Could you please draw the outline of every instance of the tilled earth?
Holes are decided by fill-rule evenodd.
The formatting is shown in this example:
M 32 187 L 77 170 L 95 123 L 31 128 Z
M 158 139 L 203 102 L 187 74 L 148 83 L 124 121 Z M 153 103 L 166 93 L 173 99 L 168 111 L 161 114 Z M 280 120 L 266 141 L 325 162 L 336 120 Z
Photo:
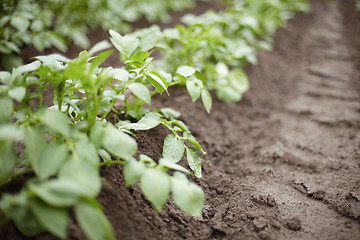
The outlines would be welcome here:
M 215 100 L 211 115 L 206 114 L 200 101 L 194 104 L 184 89 L 171 89 L 170 97 L 160 96 L 153 100 L 155 107 L 172 107 L 182 113 L 181 119 L 186 122 L 207 153 L 203 157 L 204 180 L 191 179 L 203 187 L 206 196 L 203 218 L 199 219 L 188 216 L 177 209 L 170 199 L 163 212 L 159 215 L 143 197 L 138 186 L 125 188 L 121 167 L 115 166 L 103 169 L 103 189 L 99 199 L 114 228 L 117 239 L 348 239 L 360 239 L 360 37 L 360 11 L 356 11 L 352 1 L 313 0 L 311 14 L 299 15 L 276 33 L 274 52 L 259 53 L 259 65 L 246 68 L 252 85 L 251 89 L 240 103 L 228 104 Z M 163 140 L 169 132 L 165 128 L 159 127 L 151 131 L 137 133 L 140 152 L 156 159 L 161 156 Z M 0 237 L 7 239 L 21 239 L 12 226 L 0 230 Z M 72 239 L 86 239 L 74 222 L 70 230 Z M 54 239 L 48 235 L 43 235 L 34 239 Z

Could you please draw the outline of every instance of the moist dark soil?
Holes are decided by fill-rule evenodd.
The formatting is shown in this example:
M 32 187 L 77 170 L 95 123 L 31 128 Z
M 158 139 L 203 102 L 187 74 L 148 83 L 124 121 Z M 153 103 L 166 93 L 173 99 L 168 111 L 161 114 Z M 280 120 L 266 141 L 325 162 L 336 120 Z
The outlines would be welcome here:
M 182 113 L 181 119 L 188 125 L 207 153 L 202 156 L 204 176 L 202 180 L 191 179 L 203 188 L 206 198 L 202 219 L 194 218 L 182 212 L 169 200 L 162 213 L 158 214 L 140 192 L 139 186 L 125 188 L 121 166 L 114 166 L 102 169 L 103 190 L 98 198 L 113 226 L 117 239 L 348 239 L 360 239 L 360 40 L 360 11 L 355 10 L 354 1 L 313 0 L 311 13 L 297 16 L 276 33 L 274 51 L 259 54 L 259 65 L 246 68 L 252 86 L 240 103 L 227 104 L 215 99 L 211 114 L 207 114 L 200 102 L 193 103 L 184 89 L 171 89 L 170 96 L 159 96 L 154 99 L 154 107 L 172 107 Z M 156 159 L 161 156 L 163 140 L 169 132 L 160 126 L 153 130 L 136 133 L 140 152 Z M 0 230 L 0 239 L 23 239 L 11 224 Z M 70 228 L 70 239 L 86 239 L 74 221 Z M 46 234 L 32 239 L 55 239 Z

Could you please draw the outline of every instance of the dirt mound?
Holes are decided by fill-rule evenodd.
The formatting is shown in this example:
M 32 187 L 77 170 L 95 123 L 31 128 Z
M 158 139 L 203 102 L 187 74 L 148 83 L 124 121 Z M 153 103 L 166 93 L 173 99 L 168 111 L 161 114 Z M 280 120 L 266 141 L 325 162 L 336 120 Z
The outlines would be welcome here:
M 248 67 L 247 72 L 251 82 L 251 89 L 240 103 L 228 104 L 215 100 L 211 114 L 207 114 L 200 102 L 193 104 L 184 89 L 171 89 L 171 97 L 161 96 L 154 99 L 154 104 L 163 107 L 171 106 L 182 113 L 181 119 L 185 121 L 208 154 L 203 156 L 204 180 L 191 179 L 204 188 L 206 199 L 202 219 L 193 218 L 179 211 L 170 200 L 159 215 L 144 198 L 138 186 L 125 188 L 121 167 L 113 166 L 102 170 L 103 188 L 99 199 L 114 228 L 117 239 L 349 239 L 360 239 L 360 81 L 359 47 L 360 33 L 360 12 L 355 12 L 354 1 L 312 1 L 313 9 L 309 15 L 300 15 L 277 32 L 274 52 L 259 54 L 259 65 Z M 137 133 L 140 152 L 156 159 L 161 156 L 163 140 L 168 133 L 166 129 L 159 127 L 151 131 Z M 71 239 L 85 239 L 76 224 L 71 224 Z M 12 226 L 0 230 L 0 238 L 17 235 Z M 46 234 L 34 239 L 54 239 Z

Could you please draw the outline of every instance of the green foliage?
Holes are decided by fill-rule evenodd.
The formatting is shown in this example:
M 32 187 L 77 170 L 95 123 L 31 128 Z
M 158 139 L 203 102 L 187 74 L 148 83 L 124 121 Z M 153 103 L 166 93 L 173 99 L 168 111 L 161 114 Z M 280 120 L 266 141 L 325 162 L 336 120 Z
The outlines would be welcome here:
M 66 51 L 69 41 L 73 41 L 76 44 L 84 48 L 89 47 L 89 41 L 86 35 L 89 30 L 99 28 L 106 30 L 113 29 L 123 32 L 128 32 L 131 28 L 130 24 L 139 20 L 144 17 L 150 22 L 160 21 L 167 22 L 170 20 L 170 11 L 178 11 L 193 7 L 195 0 L 185 0 L 181 1 L 169 0 L 159 0 L 155 1 L 141 0 L 136 1 L 128 0 L 79 0 L 75 1 L 69 0 L 58 0 L 54 1 L 46 0 L 41 1 L 29 0 L 21 0 L 13 1 L 7 0 L 0 4 L 0 52 L 2 55 L 2 66 L 9 70 L 14 66 L 22 65 L 20 56 L 14 54 L 20 54 L 20 48 L 24 45 L 31 45 L 40 51 L 53 46 L 62 51 Z M 142 50 L 147 51 L 153 47 L 145 45 L 151 43 L 152 36 L 148 35 L 143 45 L 144 46 Z
M 101 190 L 100 167 L 115 164 L 124 165 L 124 175 L 126 187 L 139 183 L 144 195 L 160 213 L 170 195 L 176 205 L 185 212 L 200 218 L 205 197 L 200 187 L 189 181 L 185 173 L 202 179 L 202 167 L 201 154 L 206 154 L 185 123 L 178 119 L 181 114 L 172 108 L 147 109 L 153 95 L 168 92 L 168 88 L 175 85 L 185 86 L 193 102 L 201 98 L 204 107 L 208 113 L 212 106 L 211 90 L 216 90 L 217 97 L 227 102 L 239 101 L 249 88 L 248 78 L 242 69 L 248 62 L 256 64 L 256 50 L 271 50 L 272 36 L 276 28 L 283 25 L 297 11 L 306 11 L 308 6 L 304 0 L 286 0 L 234 1 L 230 7 L 219 13 L 209 12 L 198 17 L 187 16 L 183 19 L 187 25 L 161 31 L 157 26 L 124 35 L 110 29 L 110 40 L 120 54 L 121 68 L 99 67 L 112 54 L 111 45 L 106 41 L 100 42 L 88 51 L 82 51 L 76 59 L 71 60 L 58 54 L 36 57 L 33 63 L 15 68 L 11 72 L 0 72 L 0 186 L 7 184 L 17 176 L 29 172 L 35 174 L 25 184 L 19 193 L 3 193 L 0 200 L 1 223 L 11 220 L 24 235 L 31 236 L 47 231 L 66 240 L 70 209 L 74 209 L 77 221 L 89 239 L 115 239 L 112 227 L 96 198 Z M 18 51 L 21 44 L 32 44 L 40 50 L 53 44 L 60 49 L 64 47 L 69 37 L 82 46 L 87 45 L 86 31 L 93 26 L 113 27 L 119 16 L 127 21 L 133 21 L 144 15 L 150 18 L 165 9 L 178 9 L 191 1 L 174 1 L 164 0 L 156 2 L 124 1 L 118 4 L 117 0 L 87 1 L 43 1 L 19 0 L 19 6 L 13 1 L 8 1 L 1 5 L 0 33 L 1 39 L 0 52 L 7 54 Z M 145 155 L 137 154 L 138 146 L 134 137 L 138 131 L 146 131 L 160 125 L 166 127 L 170 131 L 165 139 L 161 158 L 155 160 Z M 53 89 L 53 105 L 49 106 L 42 100 L 45 89 Z M 165 54 L 162 61 L 154 61 L 150 55 L 155 46 Z M 179 165 L 185 157 L 189 166 Z M 131 8 L 136 3 L 147 8 Z M 57 20 L 53 27 L 54 15 Z M 19 146 L 26 147 L 23 152 Z M 82 25 L 84 21 L 89 25 Z
M 296 11 L 309 11 L 309 5 L 306 0 L 260 0 L 256 1 L 248 0 L 240 1 L 232 0 L 230 6 L 225 10 L 218 12 L 209 11 L 199 16 L 188 14 L 181 19 L 187 26 L 179 25 L 174 28 L 164 30 L 157 46 L 163 54 L 163 60 L 157 65 L 166 71 L 188 77 L 193 74 L 191 81 L 186 81 L 186 86 L 193 101 L 197 100 L 200 96 L 208 113 L 211 107 L 211 98 L 207 90 L 216 90 L 217 97 L 227 102 L 235 102 L 240 100 L 249 87 L 248 81 L 245 73 L 241 71 L 248 63 L 257 64 L 256 51 L 271 50 L 272 42 L 272 37 L 276 29 L 284 25 L 285 21 L 293 17 Z M 185 83 L 179 81 L 180 85 Z
M 173 177 L 167 174 L 168 170 L 192 174 L 189 170 L 178 164 L 189 144 L 192 151 L 190 169 L 194 169 L 195 175 L 201 178 L 201 163 L 197 151 L 204 152 L 185 124 L 177 119 L 181 114 L 170 108 L 166 108 L 150 111 L 145 108 L 146 104 L 150 105 L 152 95 L 167 91 L 168 83 L 163 76 L 170 77 L 165 72 L 161 74 L 150 69 L 152 59 L 149 52 L 142 50 L 153 46 L 155 42 L 147 44 L 141 42 L 154 32 L 143 32 L 144 36 L 137 36 L 135 44 L 127 45 L 128 39 L 134 39 L 133 35 L 123 35 L 111 30 L 112 41 L 118 49 L 125 64 L 124 68 L 99 67 L 112 53 L 107 42 L 101 42 L 88 51 L 81 52 L 78 58 L 71 60 L 56 54 L 36 57 L 36 62 L 13 69 L 12 73 L 0 72 L 1 87 L 0 92 L 0 164 L 0 187 L 15 177 L 29 171 L 33 172 L 35 176 L 27 181 L 19 194 L 4 193 L 0 201 L 0 213 L 15 224 L 24 235 L 33 236 L 47 230 L 59 238 L 67 238 L 70 208 L 74 208 L 76 219 L 89 239 L 114 239 L 112 227 L 95 199 L 101 191 L 100 166 L 115 164 L 124 165 L 125 182 L 127 186 L 140 182 L 145 197 L 160 211 L 168 199 L 171 189 L 175 192 L 182 188 L 178 185 L 174 191 Z M 157 162 L 141 154 L 138 161 L 134 157 L 138 150 L 136 140 L 131 136 L 137 131 L 151 129 L 159 125 L 167 127 L 171 133 L 165 140 L 163 158 Z M 176 204 L 184 211 L 199 217 L 202 209 L 198 199 L 194 199 L 189 195 L 184 203 Z M 49 107 L 43 101 L 43 93 L 46 88 L 54 89 L 54 105 Z M 123 107 L 115 109 L 114 104 L 121 101 Z M 21 144 L 26 148 L 24 152 L 14 146 Z M 125 94 L 129 89 L 133 95 Z M 107 119 L 117 119 L 113 123 Z M 189 186 L 183 184 L 184 190 Z M 173 152 L 173 146 L 178 150 Z M 185 81 L 190 77 L 183 77 Z

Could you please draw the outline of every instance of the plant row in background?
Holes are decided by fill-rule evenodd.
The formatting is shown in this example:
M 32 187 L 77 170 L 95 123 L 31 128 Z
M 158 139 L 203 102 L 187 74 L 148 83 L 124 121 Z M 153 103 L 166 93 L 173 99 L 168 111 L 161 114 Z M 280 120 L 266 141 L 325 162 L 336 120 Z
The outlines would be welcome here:
M 195 0 L 185 0 L 181 1 L 171 0 L 159 0 L 155 1 L 143 0 L 79 0 L 75 1 L 69 0 L 4 0 L 0 5 L 0 53 L 2 56 L 3 67 L 10 68 L 12 64 L 17 64 L 22 59 L 16 54 L 20 53 L 20 48 L 25 45 L 31 45 L 40 51 L 53 46 L 62 51 L 66 51 L 69 41 L 73 41 L 76 44 L 84 48 L 89 48 L 89 41 L 86 35 L 90 29 L 101 28 L 107 30 L 114 29 L 120 32 L 127 32 L 131 30 L 131 23 L 138 21 L 143 17 L 150 22 L 160 21 L 167 22 L 170 18 L 169 11 L 178 11 L 190 8 L 194 6 Z
M 71 60 L 57 54 L 36 57 L 36 62 L 13 69 L 11 73 L 0 72 L 0 101 L 0 186 L 4 186 L 18 176 L 25 174 L 29 178 L 17 194 L 3 193 L 0 202 L 0 214 L 3 225 L 10 219 L 25 236 L 32 236 L 47 230 L 59 238 L 67 238 L 70 209 L 74 211 L 77 221 L 89 239 L 114 239 L 112 228 L 96 198 L 101 190 L 100 167 L 119 164 L 124 166 L 125 185 L 130 186 L 138 182 L 145 196 L 160 213 L 170 194 L 174 203 L 185 212 L 200 218 L 205 197 L 201 188 L 188 180 L 187 175 L 193 175 L 202 179 L 200 154 L 206 154 L 184 122 L 179 119 L 180 113 L 170 108 L 148 110 L 153 94 L 168 94 L 168 88 L 175 85 L 186 86 L 192 100 L 202 99 L 205 109 L 210 112 L 212 101 L 209 90 L 216 89 L 218 97 L 226 101 L 237 101 L 248 88 L 248 81 L 242 69 L 247 62 L 256 63 L 255 51 L 270 48 L 273 32 L 297 11 L 304 11 L 308 7 L 303 0 L 265 0 L 253 2 L 245 0 L 234 2 L 227 10 L 218 13 L 210 12 L 198 17 L 188 15 L 183 19 L 188 25 L 162 30 L 155 26 L 126 35 L 110 30 L 111 42 L 119 52 L 123 68 L 99 67 L 113 53 L 108 42 L 101 42 L 88 51 L 81 52 L 78 58 Z M 160 159 L 153 159 L 138 152 L 137 142 L 133 136 L 137 132 L 151 129 L 161 124 L 169 130 Z M 54 105 L 49 107 L 43 101 L 45 90 L 52 90 Z M 155 47 L 163 53 L 163 60 L 154 60 L 150 56 Z M 178 163 L 186 155 L 187 168 Z

